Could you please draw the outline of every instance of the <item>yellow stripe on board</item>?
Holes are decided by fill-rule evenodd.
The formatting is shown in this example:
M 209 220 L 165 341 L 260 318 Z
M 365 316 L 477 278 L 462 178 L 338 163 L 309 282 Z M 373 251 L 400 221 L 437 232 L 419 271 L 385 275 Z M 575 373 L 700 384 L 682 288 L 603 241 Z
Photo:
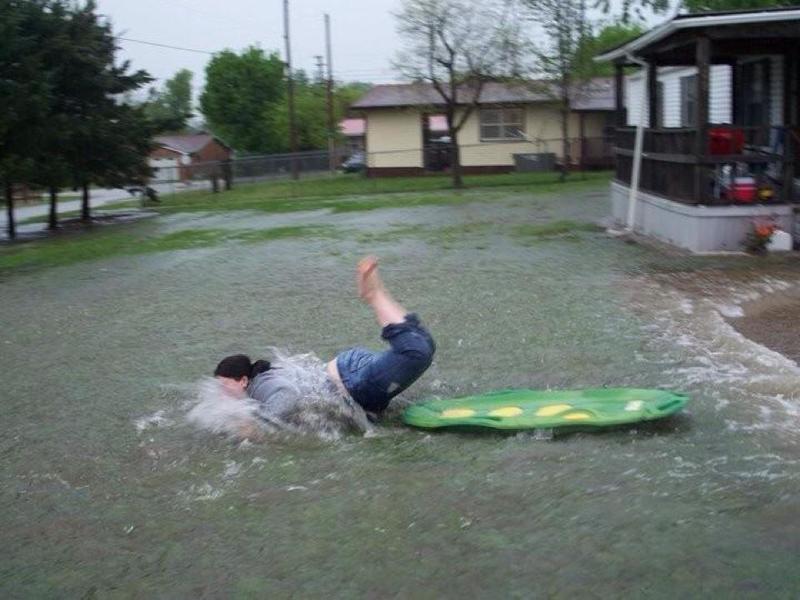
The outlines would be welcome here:
M 557 404 L 555 405 L 551 405 L 545 406 L 541 408 L 536 412 L 536 416 L 543 416 L 541 417 L 553 416 L 572 408 L 569 404 Z
M 471 409 L 461 408 L 454 408 L 442 411 L 441 417 L 446 418 L 459 418 L 470 417 L 475 414 L 475 410 Z
M 488 413 L 489 416 L 498 417 L 512 417 L 517 416 L 523 413 L 522 409 L 518 407 L 503 407 L 494 410 Z
M 593 416 L 589 413 L 585 412 L 574 412 L 564 416 L 564 419 L 569 420 L 582 420 L 589 419 Z

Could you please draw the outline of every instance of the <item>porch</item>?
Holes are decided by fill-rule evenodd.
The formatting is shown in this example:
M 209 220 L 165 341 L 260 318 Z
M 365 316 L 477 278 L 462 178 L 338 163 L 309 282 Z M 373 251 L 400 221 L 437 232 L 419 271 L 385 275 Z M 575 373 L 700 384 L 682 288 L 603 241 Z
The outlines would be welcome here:
M 769 10 L 681 15 L 621 47 L 599 56 L 596 60 L 612 60 L 615 65 L 616 110 L 615 152 L 616 162 L 612 200 L 615 216 L 630 227 L 649 223 L 644 233 L 694 251 L 737 250 L 755 219 L 769 218 L 793 234 L 793 204 L 800 202 L 800 130 L 798 126 L 800 66 L 797 49 L 800 38 L 800 9 Z M 664 122 L 675 123 L 675 118 L 666 119 L 662 75 L 666 70 L 673 74 L 678 70 L 682 73 L 680 127 L 665 127 Z M 725 100 L 725 110 L 711 110 L 711 68 L 723 64 L 728 77 L 715 79 L 714 98 Z M 625 83 L 633 68 L 640 68 L 643 81 L 638 97 L 625 97 Z M 637 172 L 636 126 L 627 119 L 629 110 L 636 114 L 635 124 L 644 126 Z M 620 201 L 639 180 L 632 211 Z M 713 215 L 724 220 L 725 226 L 707 220 Z M 650 218 L 635 212 L 650 212 Z

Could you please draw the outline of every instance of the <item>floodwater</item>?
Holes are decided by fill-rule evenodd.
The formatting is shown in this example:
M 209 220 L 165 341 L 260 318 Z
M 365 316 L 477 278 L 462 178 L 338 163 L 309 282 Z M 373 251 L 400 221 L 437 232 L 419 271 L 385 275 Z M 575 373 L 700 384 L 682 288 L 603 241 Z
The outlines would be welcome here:
M 731 324 L 745 304 L 799 287 L 800 270 L 789 258 L 692 258 L 668 254 L 585 230 L 543 236 L 535 226 L 561 219 L 595 221 L 607 214 L 606 192 L 601 188 L 557 198 L 511 193 L 468 204 L 344 213 L 174 215 L 127 226 L 164 234 L 184 229 L 263 228 L 305 224 L 333 227 L 338 234 L 220 245 L 106 259 L 4 277 L 0 285 L 0 334 L 3 414 L 0 447 L 0 597 L 126 598 L 760 597 L 795 598 L 800 594 L 800 370 L 794 362 L 744 337 Z M 335 441 L 312 435 L 274 434 L 263 444 L 238 444 L 192 427 L 185 419 L 194 402 L 194 386 L 223 355 L 240 351 L 262 356 L 270 345 L 327 358 L 353 343 L 381 347 L 373 317 L 354 297 L 352 266 L 366 252 L 380 255 L 387 285 L 430 326 L 439 347 L 433 366 L 368 436 L 346 435 Z M 407 402 L 513 387 L 596 387 L 605 386 L 669 387 L 692 395 L 687 411 L 669 421 L 599 433 L 575 433 L 548 440 L 489 432 L 423 432 L 402 427 L 398 412 Z

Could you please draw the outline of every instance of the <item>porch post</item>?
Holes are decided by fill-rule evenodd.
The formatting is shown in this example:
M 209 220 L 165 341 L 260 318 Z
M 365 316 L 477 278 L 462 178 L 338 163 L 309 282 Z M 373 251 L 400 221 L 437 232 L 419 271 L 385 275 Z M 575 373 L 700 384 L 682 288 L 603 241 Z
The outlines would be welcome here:
M 657 72 L 657 66 L 655 60 L 648 63 L 648 86 L 649 128 L 654 129 L 660 127 L 660 122 L 661 120 L 659 112 L 658 96 L 657 91 L 658 87 Z
M 711 44 L 708 37 L 701 35 L 696 41 L 696 61 L 698 69 L 696 83 L 697 114 L 696 131 L 694 149 L 696 163 L 695 168 L 694 195 L 695 203 L 699 204 L 703 201 L 707 191 L 707 168 L 704 163 L 707 152 L 707 136 L 709 117 L 709 77 L 711 53 Z
M 787 52 L 783 54 L 784 78 L 783 100 L 784 116 L 784 135 L 782 197 L 783 201 L 789 203 L 793 201 L 793 193 L 797 144 L 797 138 L 798 108 L 798 62 L 795 52 Z
M 624 95 L 624 68 L 622 62 L 615 62 L 615 105 L 616 127 L 624 127 L 627 121 L 625 112 Z

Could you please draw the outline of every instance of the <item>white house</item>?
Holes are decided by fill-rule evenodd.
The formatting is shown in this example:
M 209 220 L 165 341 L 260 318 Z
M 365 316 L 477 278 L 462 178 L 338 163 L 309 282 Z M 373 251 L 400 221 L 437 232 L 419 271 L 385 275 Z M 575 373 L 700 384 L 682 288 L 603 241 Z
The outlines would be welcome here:
M 610 189 L 613 218 L 637 232 L 695 252 L 739 251 L 756 224 L 767 220 L 788 232 L 793 232 L 795 207 L 800 198 L 800 101 L 797 96 L 800 85 L 800 7 L 787 7 L 678 15 L 636 38 L 597 57 L 599 61 L 612 61 L 615 66 L 615 87 L 617 91 L 615 150 L 616 173 Z
M 659 103 L 661 109 L 660 120 L 661 127 L 693 127 L 696 119 L 696 102 L 695 85 L 697 73 L 697 67 L 671 67 L 657 68 Z M 760 98 L 753 98 L 753 102 L 763 106 L 769 117 L 767 124 L 777 126 L 783 125 L 783 105 L 784 61 L 781 55 L 763 55 L 743 57 L 737 68 L 743 73 L 749 71 L 747 76 L 752 82 L 752 92 Z M 734 67 L 730 65 L 711 65 L 710 70 L 709 124 L 734 124 Z M 626 78 L 624 95 L 628 126 L 636 126 L 639 122 L 640 114 L 644 109 L 645 125 L 649 125 L 649 108 L 644 88 L 644 77 L 641 71 Z M 757 119 L 758 115 L 750 113 L 750 121 Z

